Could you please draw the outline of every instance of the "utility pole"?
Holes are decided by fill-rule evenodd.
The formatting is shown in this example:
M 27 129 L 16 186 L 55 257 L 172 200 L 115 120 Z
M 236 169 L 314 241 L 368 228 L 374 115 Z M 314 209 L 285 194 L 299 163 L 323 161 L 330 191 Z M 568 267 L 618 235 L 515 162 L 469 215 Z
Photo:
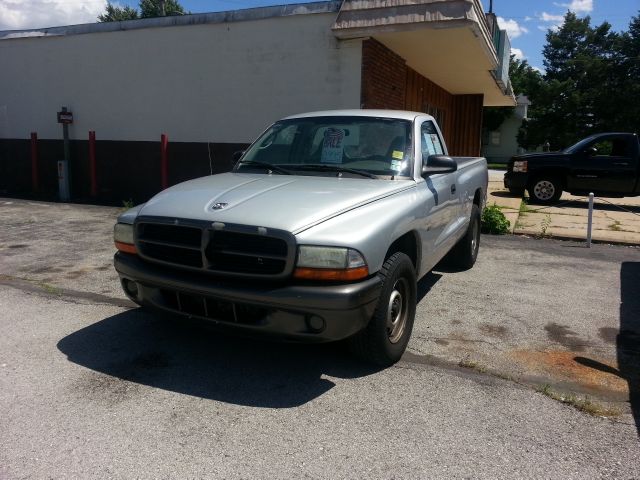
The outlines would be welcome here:
M 165 16 L 166 16 L 165 4 L 166 0 L 159 0 L 160 11 L 160 15 L 164 17 Z

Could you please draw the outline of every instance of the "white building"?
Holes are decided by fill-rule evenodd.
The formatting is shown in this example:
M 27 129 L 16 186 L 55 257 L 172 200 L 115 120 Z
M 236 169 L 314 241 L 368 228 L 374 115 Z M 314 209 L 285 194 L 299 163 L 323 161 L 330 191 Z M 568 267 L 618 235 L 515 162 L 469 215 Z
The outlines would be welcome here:
M 169 183 L 231 168 L 231 154 L 255 138 L 268 124 L 281 117 L 299 112 L 340 108 L 388 108 L 427 111 L 439 118 L 452 154 L 479 155 L 482 105 L 513 105 L 513 97 L 499 67 L 506 53 L 498 51 L 479 0 L 399 0 L 390 8 L 385 1 L 331 1 L 223 12 L 17 31 L 0 32 L 0 191 L 10 194 L 30 191 L 32 184 L 30 133 L 37 132 L 37 175 L 40 192 L 54 194 L 57 187 L 55 164 L 62 156 L 61 127 L 56 121 L 56 113 L 63 105 L 73 112 L 74 123 L 69 127 L 73 194 L 77 199 L 89 196 L 87 132 L 96 131 L 99 196 L 105 199 L 146 199 L 160 189 L 159 144 L 161 133 L 169 137 Z

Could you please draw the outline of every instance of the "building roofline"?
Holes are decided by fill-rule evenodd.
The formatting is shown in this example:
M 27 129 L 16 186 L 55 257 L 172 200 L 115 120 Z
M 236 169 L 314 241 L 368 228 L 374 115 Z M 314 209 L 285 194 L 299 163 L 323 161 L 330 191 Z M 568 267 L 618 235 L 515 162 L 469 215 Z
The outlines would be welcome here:
M 140 19 L 114 22 L 93 23 L 21 30 L 14 30 L 0 31 L 0 40 L 57 36 L 64 36 L 155 28 L 178 26 L 213 24 L 261 20 L 271 18 L 324 13 L 336 13 L 340 10 L 341 0 L 332 0 L 330 1 L 322 1 L 242 9 L 219 12 L 191 14 Z

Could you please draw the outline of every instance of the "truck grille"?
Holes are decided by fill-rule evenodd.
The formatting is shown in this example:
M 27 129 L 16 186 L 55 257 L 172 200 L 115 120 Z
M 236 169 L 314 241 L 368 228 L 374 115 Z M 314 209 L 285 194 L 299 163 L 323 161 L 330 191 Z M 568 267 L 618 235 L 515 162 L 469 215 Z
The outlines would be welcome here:
M 224 322 L 237 323 L 252 325 L 257 325 L 263 323 L 266 316 L 270 313 L 269 309 L 248 304 L 231 302 L 226 300 L 191 294 L 179 291 L 162 289 L 160 292 L 164 307 L 188 315 L 202 317 Z
M 295 240 L 292 234 L 280 230 L 241 225 L 236 225 L 177 219 L 168 219 L 153 217 L 142 217 L 136 220 L 136 244 L 141 257 L 149 261 L 226 276 L 252 278 L 283 278 L 289 275 L 293 268 L 295 253 Z

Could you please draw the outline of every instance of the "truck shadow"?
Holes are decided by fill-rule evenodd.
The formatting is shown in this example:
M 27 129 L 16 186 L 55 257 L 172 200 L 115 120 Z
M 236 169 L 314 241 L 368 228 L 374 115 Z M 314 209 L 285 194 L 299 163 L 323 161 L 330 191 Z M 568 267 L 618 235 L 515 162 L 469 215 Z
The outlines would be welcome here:
M 262 341 L 220 334 L 199 324 L 182 321 L 176 317 L 161 319 L 141 309 L 137 308 L 104 319 L 69 335 L 59 341 L 57 347 L 70 361 L 99 373 L 90 375 L 86 387 L 88 396 L 97 383 L 122 389 L 122 382 L 105 381 L 100 374 L 108 375 L 114 378 L 193 396 L 240 405 L 270 408 L 289 408 L 302 405 L 328 392 L 336 385 L 327 376 L 343 378 L 356 378 L 373 374 L 381 369 L 357 361 L 350 357 L 340 344 L 301 345 Z
M 621 292 L 620 315 L 620 326 L 618 330 L 611 328 L 603 328 L 600 333 L 605 339 L 616 344 L 618 370 L 589 358 L 581 357 L 574 357 L 575 362 L 591 368 L 620 377 L 628 383 L 629 401 L 638 434 L 640 437 L 640 289 L 640 262 L 623 262 L 621 269 Z
M 617 354 L 620 376 L 628 382 L 630 404 L 638 432 L 640 436 L 640 262 L 623 262 L 621 269 L 621 293 L 620 316 L 620 327 L 616 339 Z

